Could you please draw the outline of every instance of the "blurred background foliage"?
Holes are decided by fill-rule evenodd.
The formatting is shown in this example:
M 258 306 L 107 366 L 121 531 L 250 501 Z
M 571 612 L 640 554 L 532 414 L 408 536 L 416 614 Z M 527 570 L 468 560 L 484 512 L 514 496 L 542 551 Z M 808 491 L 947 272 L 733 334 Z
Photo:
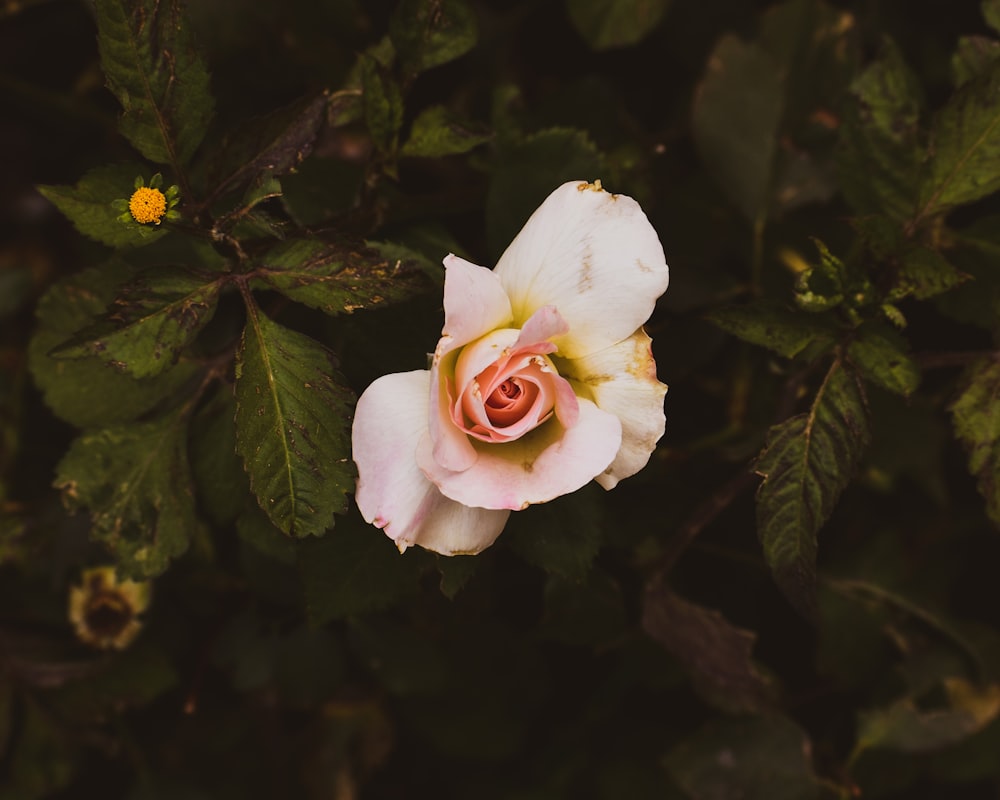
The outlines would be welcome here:
M 271 1 L 11 0 L 0 6 L 0 771 L 0 798 L 558 798 L 994 798 L 1000 791 L 1000 402 L 996 337 L 1000 281 L 1000 3 L 683 0 L 297 0 Z M 594 180 L 639 200 L 664 243 L 673 282 L 647 326 L 667 394 L 667 431 L 647 469 L 607 494 L 595 486 L 515 515 L 496 545 L 475 558 L 397 551 L 351 507 L 347 427 L 353 397 L 380 374 L 422 367 L 441 327 L 440 260 L 448 251 L 491 265 L 536 206 L 563 180 Z M 311 515 L 254 501 L 266 479 L 247 443 L 267 442 L 248 409 L 263 352 L 324 376 L 318 395 L 291 398 L 307 410 L 324 403 L 318 507 Z M 138 176 L 147 186 L 157 172 L 179 191 L 178 220 L 151 227 L 118 220 Z

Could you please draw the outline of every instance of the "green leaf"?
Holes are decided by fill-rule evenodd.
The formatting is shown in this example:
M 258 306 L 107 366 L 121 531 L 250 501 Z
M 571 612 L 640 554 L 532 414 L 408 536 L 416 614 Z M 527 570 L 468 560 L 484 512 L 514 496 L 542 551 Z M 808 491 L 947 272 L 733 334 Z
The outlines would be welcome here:
M 358 616 L 390 605 L 402 596 L 416 592 L 420 575 L 427 562 L 420 551 L 414 549 L 404 554 L 399 553 L 390 539 L 379 530 L 367 524 L 355 512 L 342 519 L 335 532 L 319 540 L 309 540 L 299 543 L 299 566 L 308 618 L 313 625 L 324 625 L 332 620 Z
M 164 572 L 171 561 L 186 551 L 198 525 L 188 463 L 186 419 L 182 413 L 173 413 L 156 420 L 84 432 L 74 442 L 58 465 L 55 486 L 62 491 L 65 503 L 72 509 L 89 508 L 92 522 L 91 536 L 106 545 L 114 555 L 120 569 L 131 578 L 151 578 Z
M 585 132 L 564 128 L 552 128 L 529 136 L 499 139 L 486 202 L 488 247 L 495 261 L 535 210 L 553 190 L 566 181 L 599 179 L 607 168 L 603 156 Z
M 812 346 L 824 347 L 832 343 L 833 330 L 816 316 L 793 312 L 777 304 L 757 303 L 752 305 L 724 307 L 711 312 L 706 316 L 709 321 L 738 338 L 770 349 L 782 356 L 793 358 Z
M 960 87 L 987 71 L 992 64 L 1000 55 L 1000 42 L 990 37 L 982 36 L 964 36 L 959 39 L 958 46 L 951 60 L 951 66 L 954 86 Z
M 776 715 L 748 716 L 720 719 L 709 723 L 669 752 L 664 762 L 673 781 L 693 800 L 819 800 L 821 784 L 814 774 L 810 760 L 811 744 L 806 734 L 792 720 Z
M 231 385 L 223 384 L 198 411 L 192 420 L 189 444 L 192 471 L 205 512 L 212 521 L 221 526 L 229 525 L 248 507 L 257 510 L 250 501 L 251 497 L 247 475 L 235 450 L 235 431 L 234 427 L 235 405 Z
M 891 301 L 910 296 L 922 300 L 944 293 L 968 280 L 969 276 L 955 268 L 937 251 L 924 247 L 916 246 L 907 249 L 900 257 L 899 268 L 895 288 L 888 294 Z
M 830 367 L 809 410 L 771 428 L 754 468 L 764 479 L 757 492 L 757 526 L 765 557 L 778 585 L 795 607 L 808 618 L 814 618 L 816 610 L 816 571 L 817 533 L 832 511 L 842 492 L 847 486 L 870 439 L 868 413 L 862 385 L 853 371 L 838 358 Z
M 707 170 L 715 177 L 728 197 L 752 223 L 767 213 L 778 131 L 784 104 L 784 79 L 779 64 L 757 44 L 745 42 L 733 35 L 725 35 L 718 42 L 709 57 L 706 74 L 696 89 L 693 106 L 692 130 L 696 145 Z
M 176 364 L 181 354 L 213 316 L 221 287 L 218 281 L 206 283 L 206 277 L 181 268 L 151 268 L 124 287 L 101 319 L 53 350 L 53 355 L 62 358 L 98 357 L 117 368 L 140 378 L 158 375 Z
M 233 171 L 214 189 L 217 195 L 229 189 L 253 182 L 259 175 L 281 176 L 293 170 L 310 155 L 331 101 L 329 92 L 324 92 L 314 97 L 302 100 L 261 119 L 242 124 L 227 144 L 223 157 L 225 164 Z
M 847 270 L 843 262 L 831 253 L 825 244 L 817 239 L 813 240 L 819 252 L 820 260 L 797 275 L 795 287 L 795 302 L 802 309 L 812 312 L 822 312 L 835 307 L 843 303 L 848 286 Z
M 40 193 L 58 207 L 80 233 L 111 247 L 137 247 L 154 242 L 168 232 L 165 227 L 120 220 L 122 212 L 111 204 L 117 200 L 128 200 L 133 192 L 135 179 L 147 172 L 146 168 L 138 164 L 123 164 L 100 167 L 90 170 L 73 186 L 38 186 Z
M 491 134 L 478 126 L 465 122 L 444 106 L 433 106 L 423 110 L 414 121 L 409 137 L 399 153 L 404 156 L 431 158 L 464 153 L 490 140 Z
M 848 356 L 866 378 L 888 390 L 908 397 L 918 386 L 921 376 L 919 367 L 908 352 L 908 343 L 899 333 L 885 325 L 873 322 L 865 324 L 858 329 L 858 336 L 848 346 Z
M 95 0 L 101 62 L 109 87 L 122 105 L 121 132 L 143 156 L 156 163 L 169 164 L 178 176 L 197 149 L 207 130 L 213 107 L 207 70 L 192 44 L 185 17 L 177 0 Z
M 79 427 L 94 427 L 132 420 L 151 411 L 174 394 L 198 372 L 198 366 L 192 363 L 182 363 L 153 378 L 138 380 L 115 369 L 97 357 L 72 360 L 52 358 L 49 352 L 92 321 L 102 312 L 115 295 L 120 284 L 132 277 L 131 269 L 121 262 L 113 261 L 100 267 L 89 269 L 53 285 L 40 300 L 37 310 L 38 327 L 29 345 L 29 365 L 33 377 L 48 404 L 57 416 Z
M 338 314 L 404 300 L 414 296 L 422 287 L 423 282 L 419 266 L 412 261 L 386 256 L 374 249 L 326 243 L 317 239 L 295 239 L 278 245 L 261 258 L 255 273 L 263 284 L 280 292 L 291 299 L 330 314 Z
M 980 7 L 983 17 L 987 24 L 995 31 L 1000 33 L 1000 0 L 982 0 Z
M 363 93 L 363 110 L 365 123 L 377 150 L 385 154 L 394 154 L 398 145 L 398 136 L 403 120 L 403 102 L 400 88 L 388 69 L 384 67 L 373 57 L 361 55 L 361 70 Z
M 686 670 L 698 694 L 707 701 L 729 712 L 759 711 L 771 707 L 776 699 L 776 688 L 770 678 L 763 673 L 751 657 L 756 637 L 754 632 L 734 626 L 719 612 L 681 598 L 659 581 L 648 586 L 643 601 L 642 627 L 645 632 L 664 647 Z
M 921 179 L 919 195 L 919 210 L 914 221 L 919 221 L 982 198 L 1000 189 L 1000 102 L 1000 61 L 995 61 L 987 72 L 965 84 L 935 117 L 931 132 L 930 151 L 933 155 Z
M 524 560 L 547 571 L 572 580 L 580 580 L 587 575 L 602 543 L 601 508 L 598 498 L 601 491 L 592 486 L 587 486 L 577 492 L 531 508 L 529 513 L 513 515 L 507 525 L 502 541 Z
M 1000 360 L 990 357 L 984 357 L 971 365 L 964 374 L 960 393 L 950 407 L 956 434 L 969 453 L 969 471 L 977 480 L 979 490 L 986 500 L 986 510 L 993 521 L 1000 526 Z
M 668 0 L 573 0 L 566 0 L 568 14 L 575 28 L 592 49 L 599 51 L 636 44 L 651 32 L 662 20 L 668 5 Z
M 459 58 L 475 46 L 478 35 L 478 27 L 475 14 L 465 0 L 400 0 L 390 20 L 389 32 L 393 44 L 405 69 L 414 74 Z
M 841 187 L 850 205 L 861 214 L 886 214 L 898 221 L 910 219 L 916 200 L 918 175 L 924 152 L 920 139 L 919 125 L 923 102 L 919 84 L 894 42 L 886 37 L 879 59 L 863 71 L 850 88 L 856 102 L 848 105 L 840 132 L 840 144 L 837 161 Z
M 346 510 L 345 494 L 353 489 L 354 473 L 350 457 L 350 429 L 353 394 L 341 383 L 333 354 L 313 339 L 285 328 L 270 320 L 257 306 L 251 304 L 236 363 L 236 444 L 259 504 L 278 528 L 295 537 L 319 536 L 334 524 L 333 514 Z

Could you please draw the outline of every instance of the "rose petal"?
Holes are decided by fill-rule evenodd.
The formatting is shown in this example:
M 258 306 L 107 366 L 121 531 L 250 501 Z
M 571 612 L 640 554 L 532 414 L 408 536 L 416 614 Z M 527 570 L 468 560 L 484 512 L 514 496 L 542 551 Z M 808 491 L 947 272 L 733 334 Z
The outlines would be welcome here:
M 447 387 L 443 380 L 454 368 L 454 351 L 496 329 L 509 327 L 512 318 L 509 301 L 496 275 L 489 269 L 475 265 L 452 254 L 443 260 L 446 269 L 444 293 L 445 321 L 441 337 L 436 347 L 432 367 L 431 397 L 432 409 L 429 425 L 434 442 L 436 457 L 451 469 L 465 469 L 475 461 L 476 454 L 465 434 L 454 426 L 450 419 Z
M 579 181 L 563 184 L 544 201 L 501 257 L 494 271 L 510 298 L 515 324 L 522 323 L 541 307 L 553 305 L 569 326 L 569 332 L 554 338 L 561 357 L 576 358 L 603 349 L 628 337 L 650 318 L 656 299 L 666 290 L 669 272 L 658 236 L 639 206 L 631 197 L 611 194 L 588 183 Z
M 650 347 L 651 339 L 641 328 L 626 340 L 586 357 L 560 362 L 565 376 L 584 385 L 598 407 L 617 416 L 622 422 L 622 439 L 621 448 L 611 465 L 595 479 L 606 489 L 611 489 L 622 479 L 636 473 L 645 466 L 665 428 L 663 401 L 668 387 L 658 380 Z
M 370 385 L 358 401 L 352 431 L 353 455 L 359 474 L 355 499 L 364 519 L 382 529 L 402 550 L 414 543 L 444 555 L 477 553 L 492 544 L 505 525 L 509 512 L 466 507 L 443 496 L 416 465 L 415 454 L 418 443 L 427 433 L 430 373 L 425 370 L 385 375 Z
M 521 509 L 531 504 L 544 502 L 578 489 L 603 471 L 613 460 L 621 445 L 621 424 L 616 416 L 600 410 L 591 401 L 580 399 L 578 424 L 567 429 L 553 419 L 521 438 L 507 443 L 475 443 L 478 459 L 472 466 L 461 472 L 449 471 L 436 461 L 429 435 L 417 447 L 417 462 L 428 478 L 448 497 L 462 504 L 494 509 Z
M 443 261 L 446 269 L 444 291 L 444 303 L 445 319 L 441 339 L 435 352 L 437 358 L 496 329 L 511 327 L 512 313 L 509 300 L 497 276 L 492 270 L 475 265 L 450 253 Z

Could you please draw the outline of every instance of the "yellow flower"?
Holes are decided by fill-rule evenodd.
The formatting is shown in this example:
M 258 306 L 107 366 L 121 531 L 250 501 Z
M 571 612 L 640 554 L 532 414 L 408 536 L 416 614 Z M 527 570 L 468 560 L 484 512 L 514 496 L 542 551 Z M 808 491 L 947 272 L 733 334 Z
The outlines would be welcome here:
M 84 571 L 81 584 L 70 588 L 68 614 L 78 638 L 86 644 L 99 649 L 123 649 L 129 645 L 142 628 L 142 622 L 139 618 L 148 606 L 152 587 L 148 582 L 139 582 L 117 579 L 114 567 L 95 567 Z
M 166 213 L 167 203 L 165 195 L 158 189 L 146 187 L 139 187 L 132 195 L 129 202 L 129 210 L 133 218 L 140 223 L 154 223 L 158 225 Z
M 135 178 L 134 190 L 128 201 L 122 198 L 115 200 L 111 205 L 121 213 L 117 220 L 126 224 L 159 225 L 165 218 L 169 221 L 180 219 L 180 214 L 174 209 L 179 201 L 179 188 L 173 184 L 164 191 L 161 188 L 163 180 L 159 172 L 151 177 L 148 186 L 142 176 Z

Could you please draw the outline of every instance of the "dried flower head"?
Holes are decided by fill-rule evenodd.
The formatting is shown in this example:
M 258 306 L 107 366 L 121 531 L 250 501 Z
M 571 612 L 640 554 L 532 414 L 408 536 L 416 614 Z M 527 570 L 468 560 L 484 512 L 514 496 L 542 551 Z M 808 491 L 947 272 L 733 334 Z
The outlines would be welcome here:
M 79 639 L 90 646 L 100 649 L 123 649 L 129 645 L 142 628 L 141 614 L 148 608 L 152 586 L 147 582 L 139 582 L 117 579 L 114 567 L 96 567 L 83 571 L 81 584 L 70 588 L 68 614 Z

